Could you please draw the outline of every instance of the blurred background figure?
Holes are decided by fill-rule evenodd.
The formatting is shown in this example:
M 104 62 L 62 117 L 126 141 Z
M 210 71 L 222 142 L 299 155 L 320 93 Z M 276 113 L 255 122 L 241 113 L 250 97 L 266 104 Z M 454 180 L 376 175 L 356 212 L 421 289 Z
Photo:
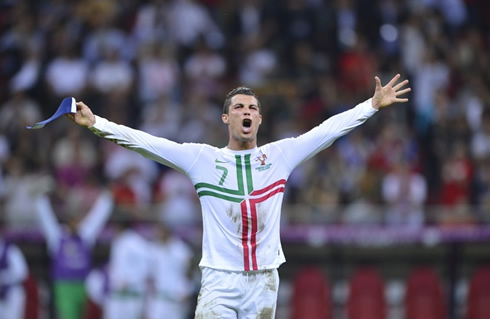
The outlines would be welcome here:
M 94 174 L 97 163 L 96 148 L 84 135 L 82 131 L 77 127 L 71 127 L 64 135 L 53 144 L 53 151 L 51 155 L 51 161 L 53 165 L 53 169 L 54 177 L 58 186 L 70 188 L 79 187 L 88 187 L 91 179 Z
M 27 279 L 29 270 L 24 256 L 21 250 L 14 244 L 8 241 L 4 233 L 4 216 L 0 214 L 0 318 L 5 319 L 24 319 L 24 313 L 26 300 L 26 296 L 24 286 L 24 281 Z
M 109 277 L 108 294 L 103 305 L 104 319 L 138 319 L 142 318 L 144 311 L 144 304 L 148 290 L 150 263 L 149 246 L 148 240 L 139 233 L 136 228 L 136 217 L 126 213 L 120 213 L 115 216 L 115 231 L 114 236 L 110 244 L 110 248 L 108 264 L 108 271 Z
M 186 226 L 188 227 L 194 225 L 199 224 L 201 219 L 198 199 L 194 187 L 187 177 L 181 173 L 173 170 L 166 170 L 159 179 L 157 184 L 154 198 L 159 221 L 171 228 Z
M 416 171 L 411 166 L 407 159 L 402 158 L 395 162 L 391 171 L 382 179 L 382 195 L 387 207 L 385 220 L 387 225 L 392 226 L 399 226 L 415 228 L 422 228 L 425 222 L 424 205 L 427 198 L 427 184 L 423 175 Z
M 193 267 L 193 259 L 194 255 L 192 249 L 188 244 L 172 233 L 171 229 L 161 222 L 156 225 L 154 238 L 150 245 L 150 255 L 151 261 L 150 278 L 151 286 L 148 305 L 146 309 L 146 318 L 151 319 L 165 318 L 170 319 L 184 319 L 189 318 L 190 310 L 192 304 L 190 298 L 194 292 L 192 283 Z
M 107 263 L 99 267 L 93 268 L 89 273 L 86 278 L 85 283 L 85 287 L 87 295 L 87 300 L 85 304 L 84 315 L 83 319 L 103 319 L 103 306 L 107 297 L 108 293 L 109 285 L 109 276 L 107 267 Z
M 12 229 L 31 229 L 37 225 L 36 215 L 31 213 L 35 210 L 34 197 L 39 188 L 43 188 L 52 183 L 51 177 L 38 173 L 32 169 L 28 160 L 22 157 L 13 156 L 9 158 L 5 166 L 5 174 L 3 186 L 3 191 L 0 196 L 4 206 L 5 222 L 8 227 Z
M 73 193 L 72 202 L 68 204 L 59 220 L 47 195 L 42 195 L 35 201 L 41 229 L 46 239 L 48 251 L 51 261 L 50 269 L 53 288 L 53 297 L 55 312 L 60 319 L 81 319 L 86 300 L 85 287 L 85 279 L 92 267 L 92 249 L 101 231 L 112 213 L 113 205 L 112 197 L 108 191 L 102 191 L 85 216 L 82 203 L 77 195 Z
M 55 47 L 56 53 L 54 57 L 46 66 L 45 76 L 44 80 L 45 88 L 49 93 L 51 105 L 56 105 L 59 100 L 69 96 L 82 96 L 87 90 L 89 82 L 89 74 L 90 66 L 87 61 L 83 59 L 79 50 L 78 51 L 77 43 L 68 38 L 69 34 L 58 31 L 61 41 Z

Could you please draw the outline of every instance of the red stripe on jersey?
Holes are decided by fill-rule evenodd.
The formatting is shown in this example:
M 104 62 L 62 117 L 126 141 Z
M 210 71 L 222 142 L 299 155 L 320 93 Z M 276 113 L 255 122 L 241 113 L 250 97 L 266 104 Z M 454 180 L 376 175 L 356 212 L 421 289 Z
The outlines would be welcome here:
M 254 199 L 250 199 L 251 215 L 251 219 L 252 223 L 251 228 L 252 232 L 251 233 L 251 238 L 252 262 L 253 270 L 258 270 L 256 251 L 257 243 L 256 238 L 258 227 L 257 213 L 256 208 L 256 204 L 264 201 L 278 193 L 284 193 L 284 187 L 281 187 L 271 192 L 266 195 L 259 198 Z M 248 262 L 248 256 L 247 259 Z
M 248 215 L 247 210 L 246 201 L 242 201 L 241 203 L 242 223 L 242 242 L 243 250 L 244 264 L 244 268 L 245 272 L 250 270 L 249 257 L 248 235 Z
M 251 249 L 252 270 L 258 270 L 258 266 L 256 254 L 257 242 L 258 221 L 257 216 L 256 204 L 266 201 L 269 198 L 279 193 L 283 193 L 285 188 L 286 180 L 282 179 L 262 189 L 253 191 L 250 195 L 258 195 L 265 194 L 264 196 L 248 200 L 250 204 L 250 226 L 251 230 L 250 239 L 250 247 L 249 244 L 249 219 L 247 209 L 247 200 L 241 201 L 242 227 L 242 240 L 244 264 L 244 271 L 250 271 L 250 263 L 249 254 Z M 281 187 L 276 188 L 277 186 Z
M 256 248 L 257 244 L 256 241 L 256 237 L 258 226 L 257 216 L 256 205 L 251 200 L 250 204 L 251 208 L 251 240 L 252 260 L 252 264 L 253 270 L 257 270 L 258 268 L 257 263 L 256 252 Z
M 286 181 L 285 179 L 281 179 L 266 187 L 262 189 L 258 190 L 254 190 L 251 194 L 252 195 L 259 195 L 264 193 L 272 189 L 277 186 L 282 184 L 284 187 L 286 183 Z

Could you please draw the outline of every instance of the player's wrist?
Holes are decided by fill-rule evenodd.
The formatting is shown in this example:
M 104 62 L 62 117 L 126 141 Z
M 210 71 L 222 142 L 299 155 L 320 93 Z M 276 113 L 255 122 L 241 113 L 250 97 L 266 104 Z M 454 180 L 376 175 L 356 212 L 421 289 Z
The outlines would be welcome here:
M 91 114 L 87 119 L 87 128 L 92 128 L 96 123 L 96 116 L 93 114 Z

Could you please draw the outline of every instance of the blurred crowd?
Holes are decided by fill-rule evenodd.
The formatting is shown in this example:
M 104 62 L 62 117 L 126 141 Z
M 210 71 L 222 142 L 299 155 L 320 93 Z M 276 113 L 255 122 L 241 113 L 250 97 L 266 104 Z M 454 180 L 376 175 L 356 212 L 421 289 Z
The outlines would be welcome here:
M 490 3 L 485 0 L 234 0 L 94 0 L 74 1 L 52 0 L 2 0 L 0 4 L 0 193 L 2 211 L 10 228 L 27 227 L 36 224 L 32 197 L 48 189 L 57 213 L 62 214 L 74 207 L 86 212 L 103 188 L 110 188 L 117 206 L 134 215 L 162 221 L 169 225 L 197 225 L 200 220 L 200 212 L 193 185 L 182 175 L 104 140 L 61 117 L 38 132 L 24 127 L 51 116 L 63 98 L 71 96 L 89 105 L 95 113 L 116 122 L 179 142 L 203 142 L 224 148 L 228 135 L 220 116 L 225 94 L 237 85 L 245 85 L 255 90 L 263 106 L 263 123 L 259 132 L 259 145 L 282 138 L 301 134 L 334 114 L 350 108 L 372 96 L 376 74 L 384 83 L 397 73 L 410 80 L 410 102 L 386 109 L 294 171 L 285 194 L 284 221 L 288 223 L 326 222 L 401 225 L 419 227 L 425 224 L 463 225 L 490 222 Z

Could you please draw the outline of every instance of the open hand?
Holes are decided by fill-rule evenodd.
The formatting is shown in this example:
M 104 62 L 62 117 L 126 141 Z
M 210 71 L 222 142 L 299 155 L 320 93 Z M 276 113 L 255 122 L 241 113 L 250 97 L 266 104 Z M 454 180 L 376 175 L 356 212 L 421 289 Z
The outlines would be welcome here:
M 388 106 L 394 103 L 408 102 L 408 98 L 402 98 L 398 97 L 411 91 L 411 87 L 405 88 L 409 81 L 405 80 L 397 84 L 395 83 L 400 79 L 400 74 L 398 74 L 392 78 L 389 83 L 382 87 L 379 77 L 375 76 L 376 85 L 375 92 L 372 99 L 372 108 L 379 109 Z

